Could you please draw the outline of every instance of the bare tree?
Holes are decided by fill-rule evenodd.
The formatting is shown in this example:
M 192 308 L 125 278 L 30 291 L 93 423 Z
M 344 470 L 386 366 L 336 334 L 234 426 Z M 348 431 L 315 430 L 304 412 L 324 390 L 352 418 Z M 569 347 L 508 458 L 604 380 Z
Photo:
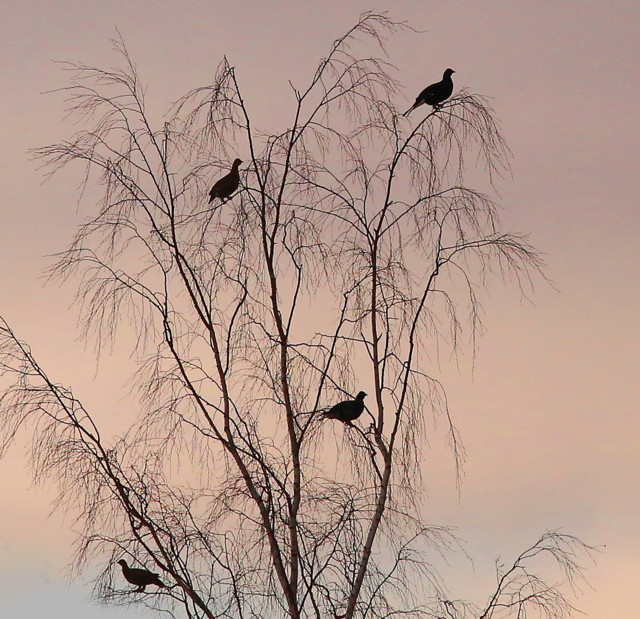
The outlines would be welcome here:
M 155 129 L 145 107 L 145 91 L 122 40 L 114 42 L 125 68 L 110 70 L 69 63 L 68 112 L 82 127 L 71 139 L 35 151 L 52 173 L 72 163 L 84 166 L 83 190 L 101 187 L 101 196 L 67 250 L 59 254 L 49 276 L 77 280 L 82 333 L 102 348 L 122 325 L 133 328 L 139 415 L 118 441 L 105 440 L 99 418 L 43 368 L 6 322 L 0 323 L 0 368 L 5 381 L 0 407 L 3 450 L 25 425 L 33 431 L 32 465 L 37 477 L 59 482 L 59 506 L 76 514 L 81 527 L 74 564 L 80 569 L 88 560 L 104 566 L 96 591 L 109 603 L 144 603 L 176 617 L 429 617 L 494 619 L 537 611 L 548 617 L 567 617 L 572 608 L 561 587 L 534 576 L 532 560 L 548 556 L 570 582 L 581 574 L 576 554 L 587 549 L 577 538 L 549 532 L 506 569 L 499 568 L 497 586 L 484 607 L 451 599 L 432 564 L 431 554 L 453 551 L 458 544 L 448 528 L 428 525 L 421 514 L 422 454 L 430 419 L 444 419 L 458 474 L 465 456 L 432 362 L 442 346 L 456 351 L 464 329 L 474 335 L 479 323 L 478 289 L 492 272 L 512 279 L 526 293 L 542 262 L 525 237 L 501 232 L 497 209 L 490 197 L 465 185 L 465 161 L 471 154 L 491 177 L 508 167 L 508 153 L 487 100 L 464 89 L 425 116 L 403 119 L 395 106 L 405 103 L 384 52 L 385 37 L 408 27 L 370 12 L 333 44 L 306 87 L 292 87 L 293 116 L 284 132 L 275 134 L 256 129 L 234 68 L 224 58 L 211 85 L 190 92 L 173 106 L 161 127 Z M 159 573 L 167 588 L 137 593 L 126 586 L 114 564 L 121 558 Z M 241 187 L 228 202 L 207 204 L 208 189 L 237 156 L 244 160 Z M 366 413 L 351 425 L 324 418 L 323 411 L 366 386 L 370 393 Z M 382 58 L 357 53 L 377 45 Z

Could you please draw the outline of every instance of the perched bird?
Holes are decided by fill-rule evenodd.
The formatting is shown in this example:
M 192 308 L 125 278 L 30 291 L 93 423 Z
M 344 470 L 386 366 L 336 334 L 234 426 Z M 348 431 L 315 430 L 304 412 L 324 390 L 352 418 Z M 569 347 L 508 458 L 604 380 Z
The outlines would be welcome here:
M 364 410 L 364 398 L 367 394 L 361 390 L 354 400 L 349 400 L 343 401 L 333 406 L 331 409 L 324 413 L 325 418 L 336 419 L 346 423 L 350 423 L 359 417 Z
M 232 165 L 231 171 L 226 175 L 219 179 L 213 186 L 209 193 L 209 204 L 215 199 L 220 198 L 224 204 L 234 192 L 238 189 L 240 181 L 239 166 L 242 162 L 240 159 L 236 158 Z
M 442 81 L 427 86 L 417 97 L 413 105 L 403 116 L 406 116 L 414 109 L 424 104 L 428 104 L 437 109 L 444 101 L 450 97 L 453 91 L 453 83 L 451 76 L 455 71 L 449 68 L 444 72 Z
M 126 580 L 139 588 L 135 591 L 143 592 L 146 586 L 152 584 L 158 587 L 163 588 L 167 587 L 159 578 L 158 574 L 149 571 L 145 569 L 135 568 L 129 567 L 124 559 L 121 559 L 117 562 L 121 565 L 123 574 Z

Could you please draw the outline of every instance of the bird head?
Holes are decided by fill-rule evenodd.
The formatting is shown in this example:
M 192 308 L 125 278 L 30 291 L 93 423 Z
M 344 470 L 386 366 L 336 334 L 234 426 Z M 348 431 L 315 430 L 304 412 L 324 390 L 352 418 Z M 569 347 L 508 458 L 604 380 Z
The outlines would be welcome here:
M 368 395 L 363 391 L 361 391 L 357 394 L 356 399 L 362 400 Z
M 238 158 L 236 158 L 233 163 L 233 167 L 235 168 L 239 167 L 240 164 L 244 162 Z
M 119 564 L 123 567 L 129 567 L 124 559 L 121 559 L 116 562 Z
M 444 78 L 449 77 L 455 72 L 453 69 L 449 68 L 447 68 L 444 73 Z

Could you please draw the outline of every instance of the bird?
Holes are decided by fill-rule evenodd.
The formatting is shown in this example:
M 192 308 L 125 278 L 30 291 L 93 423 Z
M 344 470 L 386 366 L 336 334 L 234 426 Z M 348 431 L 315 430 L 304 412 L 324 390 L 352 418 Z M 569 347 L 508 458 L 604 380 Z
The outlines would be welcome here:
M 209 204 L 215 199 L 220 198 L 224 204 L 234 192 L 238 189 L 240 181 L 240 177 L 238 169 L 242 161 L 237 157 L 234 161 L 230 172 L 218 180 L 213 186 L 209 193 Z
M 145 569 L 135 568 L 129 567 L 124 559 L 120 559 L 117 563 L 121 565 L 123 574 L 126 580 L 130 583 L 138 587 L 136 591 L 141 592 L 145 591 L 145 587 L 152 584 L 160 588 L 164 588 L 167 586 L 159 579 L 159 575 Z
M 444 71 L 443 79 L 439 82 L 427 86 L 417 97 L 412 107 L 403 114 L 406 116 L 414 109 L 424 104 L 430 105 L 436 110 L 444 101 L 450 97 L 453 91 L 453 83 L 451 76 L 455 71 L 449 68 Z
M 324 414 L 325 417 L 331 419 L 336 419 L 349 424 L 360 416 L 364 410 L 364 398 L 367 394 L 363 391 L 360 391 L 354 400 L 348 400 L 340 402 L 336 404 Z

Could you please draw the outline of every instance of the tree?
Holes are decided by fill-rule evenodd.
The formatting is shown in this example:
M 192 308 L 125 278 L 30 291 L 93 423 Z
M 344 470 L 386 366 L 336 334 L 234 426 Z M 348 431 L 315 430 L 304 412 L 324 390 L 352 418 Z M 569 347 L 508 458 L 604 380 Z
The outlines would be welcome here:
M 139 367 L 132 381 L 139 395 L 140 415 L 117 441 L 104 440 L 100 418 L 40 366 L 31 350 L 3 320 L 0 324 L 0 366 L 5 383 L 0 409 L 3 450 L 23 426 L 33 429 L 33 468 L 38 478 L 58 480 L 60 506 L 77 514 L 80 525 L 75 565 L 93 561 L 105 566 L 96 584 L 101 598 L 114 603 L 140 603 L 186 617 L 464 617 L 496 618 L 537 611 L 548 617 L 568 617 L 572 607 L 560 584 L 550 584 L 535 575 L 530 561 L 540 557 L 552 558 L 570 583 L 581 574 L 576 553 L 589 550 L 579 539 L 556 532 L 546 533 L 507 570 L 498 570 L 498 584 L 482 607 L 450 599 L 429 561 L 430 553 L 452 551 L 457 541 L 446 527 L 427 526 L 420 511 L 422 453 L 429 414 L 444 418 L 458 475 L 465 456 L 440 383 L 431 373 L 429 359 L 442 345 L 457 349 L 464 328 L 474 334 L 479 322 L 477 288 L 495 270 L 527 290 L 542 261 L 524 237 L 502 232 L 496 206 L 488 196 L 464 184 L 465 159 L 477 155 L 491 178 L 508 166 L 508 152 L 487 100 L 464 89 L 422 118 L 403 119 L 395 106 L 405 104 L 387 60 L 356 52 L 357 46 L 384 48 L 385 37 L 408 27 L 383 15 L 367 13 L 334 44 L 305 88 L 291 87 L 295 116 L 282 134 L 255 129 L 234 68 L 223 58 L 211 85 L 193 90 L 173 105 L 160 129 L 153 128 L 136 68 L 121 40 L 114 42 L 125 68 L 112 71 L 70 63 L 69 113 L 85 125 L 70 139 L 35 151 L 53 173 L 69 164 L 83 164 L 83 189 L 102 186 L 101 198 L 49 272 L 52 278 L 77 279 L 82 334 L 101 346 L 115 338 L 122 324 L 134 327 L 133 351 Z M 114 566 L 121 559 L 158 573 L 167 588 L 138 593 L 126 588 Z M 210 186 L 238 155 L 245 161 L 240 189 L 226 203 L 206 203 Z M 366 383 L 369 395 L 365 413 L 351 425 L 324 418 L 322 410 L 357 393 Z

